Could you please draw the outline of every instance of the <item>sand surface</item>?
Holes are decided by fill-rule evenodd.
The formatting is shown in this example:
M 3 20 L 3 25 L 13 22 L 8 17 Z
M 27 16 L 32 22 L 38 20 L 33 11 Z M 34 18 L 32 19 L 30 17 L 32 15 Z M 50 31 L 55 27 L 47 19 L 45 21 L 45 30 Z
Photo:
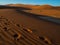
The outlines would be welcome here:
M 36 14 L 37 15 L 36 13 L 38 12 L 36 12 L 36 9 L 31 10 L 30 8 L 26 8 L 26 7 L 19 7 L 18 9 L 17 7 L 8 6 L 8 7 L 0 8 L 0 45 L 60 45 L 60 24 L 58 24 L 50 21 L 46 21 L 46 20 L 39 19 L 33 16 L 29 16 L 29 15 L 32 15 L 30 14 L 32 12 L 33 15 L 35 15 Z M 51 10 L 48 12 L 48 10 L 47 10 L 48 13 L 47 13 L 48 15 L 45 14 L 45 13 L 43 13 L 41 15 L 43 14 L 44 16 L 48 16 L 49 14 L 48 14 Z M 60 12 L 59 10 L 56 10 L 54 8 L 53 13 L 54 11 L 60 14 L 59 12 Z M 60 19 L 60 17 L 59 17 L 60 15 L 56 15 L 56 18 L 59 18 Z M 24 13 L 24 12 L 27 12 L 27 13 Z M 24 11 L 22 12 L 22 11 Z M 30 12 L 30 11 L 32 11 Z M 27 10 L 28 10 L 28 11 Z M 45 11 L 44 12 L 45 12 Z M 36 13 L 35 13 L 36 12 Z M 39 13 L 40 14 L 40 13 Z M 51 13 L 50 14 L 51 14 Z M 45 14 L 45 15 L 44 14 Z M 53 17 L 53 16 L 52 17 Z

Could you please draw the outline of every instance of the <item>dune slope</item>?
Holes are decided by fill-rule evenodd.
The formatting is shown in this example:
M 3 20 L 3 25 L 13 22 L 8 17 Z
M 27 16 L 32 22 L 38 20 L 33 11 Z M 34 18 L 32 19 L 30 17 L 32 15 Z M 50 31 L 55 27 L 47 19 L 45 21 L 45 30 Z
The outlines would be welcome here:
M 24 14 L 20 11 L 15 11 L 19 8 L 2 8 L 4 9 L 0 9 L 0 44 L 3 45 L 3 44 L 8 45 L 59 45 L 60 44 L 60 40 L 59 37 L 60 39 L 59 33 L 60 35 L 60 25 L 50 22 L 42 20 L 39 20 L 35 18 L 28 16 L 25 15 L 31 15 L 29 14 Z M 21 11 L 21 8 L 20 9 Z M 23 10 L 23 9 L 22 8 L 22 10 Z M 6 43 L 3 43 L 4 42 Z

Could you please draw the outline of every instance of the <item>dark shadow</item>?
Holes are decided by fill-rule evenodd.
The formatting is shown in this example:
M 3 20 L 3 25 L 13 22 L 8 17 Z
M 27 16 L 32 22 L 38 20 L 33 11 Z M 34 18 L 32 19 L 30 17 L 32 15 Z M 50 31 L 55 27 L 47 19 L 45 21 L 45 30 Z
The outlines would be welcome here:
M 54 23 L 60 25 L 60 18 L 58 18 L 47 16 L 35 14 L 26 12 L 22 10 L 17 9 L 15 10 L 21 14 L 31 17 L 41 20 L 42 20 Z
M 0 4 L 0 9 L 16 9 L 17 13 L 18 11 L 19 13 L 24 15 L 27 16 L 38 19 L 38 20 L 42 20 L 55 23 L 55 24 L 59 24 L 60 26 L 60 18 L 56 18 L 48 16 L 41 15 L 30 13 L 23 11 L 24 10 L 31 10 L 33 9 L 22 7 L 11 6 L 1 5 Z
M 32 10 L 30 8 L 20 7 L 12 6 L 0 5 L 0 9 L 14 9 L 25 10 Z

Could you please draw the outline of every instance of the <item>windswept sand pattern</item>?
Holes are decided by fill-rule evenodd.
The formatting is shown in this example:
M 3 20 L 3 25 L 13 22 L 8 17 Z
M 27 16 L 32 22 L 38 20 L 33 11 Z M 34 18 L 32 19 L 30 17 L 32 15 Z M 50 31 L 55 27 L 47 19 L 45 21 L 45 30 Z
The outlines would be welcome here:
M 14 21 L 8 20 L 10 19 L 5 18 L 2 16 L 0 16 L 0 45 L 55 45 L 53 44 L 52 43 L 49 39 L 46 38 L 46 40 L 44 37 L 40 37 L 36 35 L 32 32 L 33 31 L 25 27 L 23 27 L 23 26 L 19 24 L 15 24 Z

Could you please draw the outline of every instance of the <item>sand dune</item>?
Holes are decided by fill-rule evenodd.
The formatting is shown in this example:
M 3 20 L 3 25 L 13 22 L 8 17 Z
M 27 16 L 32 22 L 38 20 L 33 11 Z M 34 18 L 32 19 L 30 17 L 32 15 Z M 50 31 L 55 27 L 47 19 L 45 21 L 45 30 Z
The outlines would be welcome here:
M 35 9 L 55 9 L 60 10 L 60 6 L 52 6 L 47 4 L 45 5 L 30 5 L 18 4 L 9 4 L 6 6 L 11 6 L 22 7 L 30 8 Z
M 7 6 L 12 6 L 23 7 L 33 9 L 31 10 L 23 10 L 30 13 L 38 14 L 41 15 L 39 14 L 44 15 L 55 17 L 60 18 L 60 6 L 53 6 L 46 4 L 48 5 L 30 5 L 18 4 L 11 4 Z
M 18 7 L 16 5 L 14 6 L 2 6 L 0 9 L 0 45 L 60 45 L 60 38 L 59 40 L 60 36 L 59 33 L 60 35 L 60 23 L 58 24 L 54 22 L 48 21 L 45 20 L 40 18 L 39 20 L 37 17 L 38 14 L 29 12 L 26 11 L 28 10 L 32 10 L 30 11 L 34 10 L 35 10 L 35 9 L 23 7 L 24 6 Z M 44 16 L 49 16 L 47 15 L 41 15 Z M 25 10 L 26 13 L 24 13 Z

